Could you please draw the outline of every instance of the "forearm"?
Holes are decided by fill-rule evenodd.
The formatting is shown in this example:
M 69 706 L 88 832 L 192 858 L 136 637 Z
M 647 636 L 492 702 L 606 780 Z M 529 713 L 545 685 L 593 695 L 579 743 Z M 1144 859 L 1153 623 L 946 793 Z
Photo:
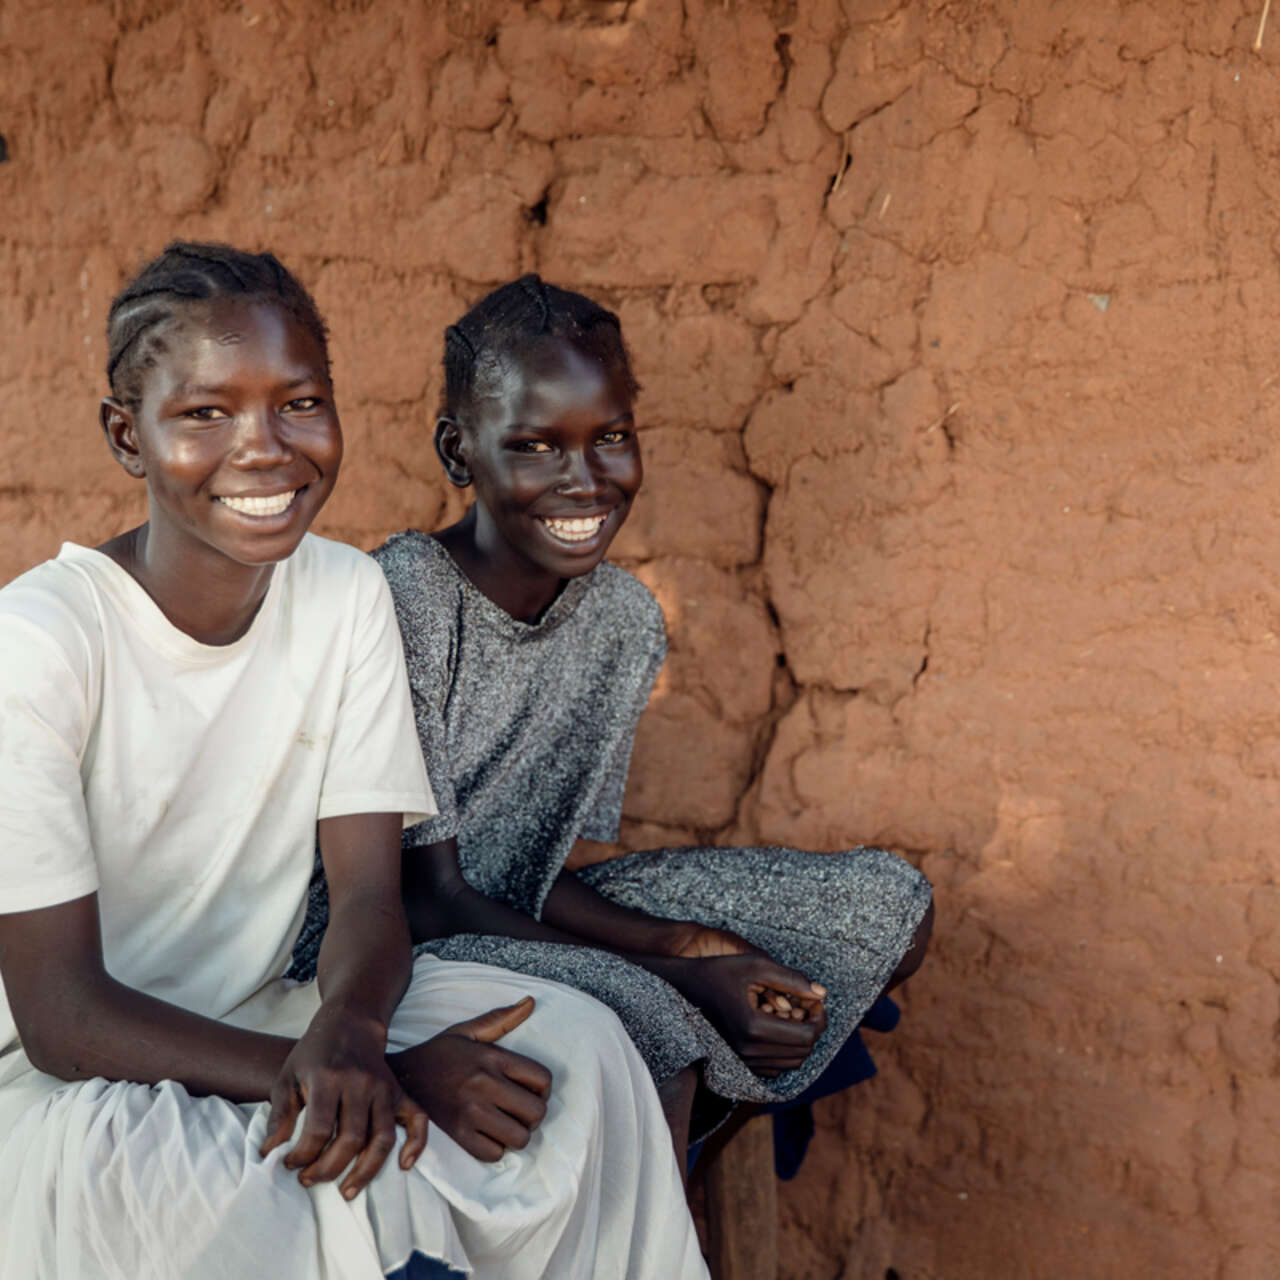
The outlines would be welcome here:
M 37 1068 L 68 1082 L 95 1078 L 149 1084 L 175 1079 L 194 1095 L 217 1095 L 239 1103 L 266 1100 L 275 1078 L 294 1044 L 291 1039 L 247 1031 L 184 1010 L 125 986 L 104 973 L 61 990 L 53 989 L 37 1026 L 19 1026 L 28 1057 Z
M 530 940 L 582 945 L 584 939 L 488 897 L 473 888 L 460 877 L 435 887 L 431 892 L 414 894 L 407 904 L 411 934 L 415 944 L 460 933 L 474 933 Z
M 617 939 L 573 933 L 547 922 L 536 918 L 487 897 L 462 881 L 447 892 L 434 894 L 429 902 L 416 904 L 409 914 L 415 942 L 458 933 L 475 933 L 580 946 L 591 946 L 615 953 L 663 978 L 683 993 L 688 994 L 691 963 L 679 957 L 633 950 L 631 946 L 618 945 Z M 628 935 L 628 943 L 639 941 L 643 932 L 637 928 Z M 647 922 L 652 919 L 633 912 Z
M 415 944 L 461 933 L 473 933 L 561 943 L 581 943 L 582 939 L 544 923 L 526 913 L 489 898 L 470 886 L 461 873 L 455 837 L 431 844 L 404 849 L 401 861 L 401 891 L 412 939 Z
M 541 920 L 489 898 L 470 886 L 461 875 L 453 839 L 403 853 L 402 888 L 414 943 L 461 933 L 477 933 L 563 944 L 592 946 L 618 953 L 682 988 L 686 985 L 689 963 L 670 953 L 678 923 L 658 919 L 611 904 L 567 872 L 562 872 L 547 898 Z
M 319 844 L 330 892 L 330 919 L 316 964 L 323 1012 L 372 1022 L 383 1034 L 408 984 L 412 963 L 408 928 L 399 892 L 401 818 L 400 814 L 356 814 L 322 819 L 318 824 Z
M 370 1018 L 385 1029 L 408 984 L 412 963 L 409 933 L 403 912 L 380 900 L 366 900 L 353 894 L 334 906 L 318 958 L 317 978 L 323 1004 L 354 1016 Z
M 542 914 L 545 921 L 588 942 L 614 951 L 654 957 L 673 956 L 690 929 L 689 923 L 657 917 L 610 902 L 584 883 L 572 871 L 561 871 L 545 901 Z

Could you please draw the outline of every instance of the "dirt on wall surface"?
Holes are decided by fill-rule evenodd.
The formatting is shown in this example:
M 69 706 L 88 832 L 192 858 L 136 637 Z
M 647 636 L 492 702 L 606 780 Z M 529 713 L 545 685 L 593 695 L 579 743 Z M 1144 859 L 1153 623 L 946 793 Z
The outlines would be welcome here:
M 460 511 L 428 449 L 442 327 L 490 285 L 530 268 L 618 307 L 642 384 L 648 487 L 616 551 L 662 598 L 674 648 L 641 734 L 628 805 L 627 844 L 768 840 L 828 850 L 861 841 L 902 850 L 936 883 L 939 931 L 874 1083 L 819 1106 L 820 1138 L 799 1179 L 781 1190 L 785 1280 L 1147 1276 L 1257 1280 L 1280 1275 L 1276 814 L 1280 793 L 1280 613 L 1276 489 L 1280 18 L 1253 51 L 1263 2 L 676 0 L 410 3 L 0 0 L 0 439 L 0 576 L 10 577 L 72 539 L 93 543 L 141 518 L 140 492 L 112 467 L 95 428 L 106 302 L 126 272 L 174 235 L 276 249 L 312 286 L 330 320 L 349 457 L 320 530 L 368 546 L 405 524 L 429 527 Z

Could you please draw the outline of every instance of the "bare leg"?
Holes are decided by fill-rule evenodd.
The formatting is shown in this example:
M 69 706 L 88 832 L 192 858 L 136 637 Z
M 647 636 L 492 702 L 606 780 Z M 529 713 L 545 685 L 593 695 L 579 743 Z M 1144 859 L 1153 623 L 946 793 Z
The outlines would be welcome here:
M 694 1171 L 701 1177 L 707 1168 L 712 1165 L 729 1143 L 744 1126 L 763 1111 L 763 1104 L 752 1102 L 738 1102 L 727 1118 L 704 1142 Z
M 695 1066 L 689 1066 L 662 1082 L 658 1087 L 659 1098 L 671 1133 L 674 1149 L 682 1180 L 687 1186 L 687 1167 L 691 1111 L 697 1083 L 697 1072 Z

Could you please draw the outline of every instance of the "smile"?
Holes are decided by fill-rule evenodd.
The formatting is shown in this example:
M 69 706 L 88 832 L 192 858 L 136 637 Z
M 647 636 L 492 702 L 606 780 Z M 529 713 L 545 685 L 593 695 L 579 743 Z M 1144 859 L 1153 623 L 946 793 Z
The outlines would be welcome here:
M 559 518 L 537 517 L 546 529 L 558 540 L 570 543 L 584 542 L 589 540 L 599 532 L 608 517 L 608 513 L 596 516 L 577 518 Z
M 247 496 L 243 497 L 219 496 L 216 500 L 228 506 L 238 513 L 255 517 L 268 517 L 282 514 L 291 504 L 299 490 L 295 490 L 268 497 Z

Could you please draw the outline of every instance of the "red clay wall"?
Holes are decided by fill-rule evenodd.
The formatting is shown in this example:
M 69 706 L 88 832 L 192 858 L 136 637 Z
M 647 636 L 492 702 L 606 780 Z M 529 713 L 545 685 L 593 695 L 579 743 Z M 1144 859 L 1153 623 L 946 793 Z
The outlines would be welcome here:
M 823 1107 L 820 1150 L 783 1194 L 785 1278 L 1161 1277 L 1259 1280 L 1280 1274 L 1275 815 L 1280 794 L 1280 602 L 1276 597 L 1277 235 L 1280 21 L 1252 52 L 1262 1 L 674 0 L 424 3 L 0 0 L 0 271 L 0 573 L 7 576 L 54 552 L 61 537 L 93 542 L 140 518 L 140 494 L 110 464 L 95 427 L 105 303 L 125 272 L 175 234 L 273 247 L 312 284 L 332 323 L 350 458 L 323 530 L 362 543 L 457 512 L 428 447 L 441 327 L 488 286 L 530 267 L 617 305 L 639 364 L 650 484 L 618 549 L 662 597 L 674 653 L 644 728 L 630 797 L 628 842 L 765 839 L 823 848 L 873 841 L 907 852 L 937 884 L 939 933 L 875 1083 Z

